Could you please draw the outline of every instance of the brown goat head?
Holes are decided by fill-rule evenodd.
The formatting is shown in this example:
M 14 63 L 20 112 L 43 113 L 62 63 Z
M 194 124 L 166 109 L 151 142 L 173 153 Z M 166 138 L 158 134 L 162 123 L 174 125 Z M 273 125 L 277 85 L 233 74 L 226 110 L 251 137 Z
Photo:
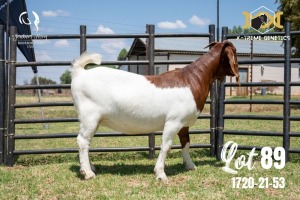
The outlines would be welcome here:
M 221 43 L 215 42 L 209 44 L 208 47 L 212 47 L 214 48 L 216 52 L 220 54 L 219 67 L 218 71 L 217 76 L 216 78 L 220 81 L 223 81 L 226 75 L 227 76 L 235 76 L 236 78 L 236 82 L 240 84 L 240 78 L 238 70 L 238 65 L 236 53 L 236 49 L 232 43 L 226 40 Z

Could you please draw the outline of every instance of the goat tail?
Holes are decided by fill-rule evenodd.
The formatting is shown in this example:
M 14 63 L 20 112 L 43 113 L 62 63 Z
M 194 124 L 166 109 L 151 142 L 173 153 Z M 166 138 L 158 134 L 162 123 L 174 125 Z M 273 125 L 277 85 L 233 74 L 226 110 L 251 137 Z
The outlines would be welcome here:
M 84 68 L 86 65 L 91 63 L 95 64 L 100 65 L 102 60 L 102 56 L 100 54 L 94 53 L 90 53 L 84 52 L 81 56 L 73 61 L 71 65 L 72 65 L 72 75 L 77 71 Z

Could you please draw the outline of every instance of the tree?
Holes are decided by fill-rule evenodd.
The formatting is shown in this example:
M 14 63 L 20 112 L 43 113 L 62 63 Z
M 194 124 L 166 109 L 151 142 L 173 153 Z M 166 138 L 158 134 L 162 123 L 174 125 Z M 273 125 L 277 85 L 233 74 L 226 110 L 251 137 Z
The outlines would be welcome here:
M 71 74 L 70 70 L 66 70 L 61 76 L 60 78 L 61 84 L 71 84 Z
M 242 29 L 242 27 L 240 26 L 236 27 L 238 26 L 233 26 L 233 28 L 228 30 L 228 34 L 244 34 L 244 30 L 245 30 L 247 29 Z
M 243 29 L 241 26 L 233 26 L 233 28 L 228 30 L 228 34 L 245 34 L 256 33 L 256 34 L 258 33 L 257 30 L 256 30 L 252 28 Z M 261 28 L 262 29 L 258 29 L 263 32 L 265 31 L 265 30 Z M 270 32 L 274 32 L 273 28 Z
M 48 79 L 44 77 L 38 77 L 39 83 L 41 85 L 56 84 L 56 82 L 50 79 Z M 37 81 L 35 76 L 34 78 L 32 78 L 30 83 L 32 84 L 30 85 L 37 85 Z
M 127 51 L 124 47 L 120 52 L 118 58 L 117 59 L 118 61 L 125 60 L 127 55 Z
M 42 85 L 56 84 L 56 82 L 50 79 L 48 79 L 44 77 L 38 77 L 39 84 Z M 37 80 L 35 76 L 33 79 L 32 77 L 30 84 L 33 85 L 37 85 Z M 33 95 L 35 95 L 37 91 L 35 88 L 33 91 Z M 43 94 L 43 90 L 41 90 L 42 95 Z
M 278 3 L 279 1 L 280 5 L 278 8 L 278 10 L 283 12 L 283 15 L 281 15 L 281 21 L 284 25 L 285 21 L 291 21 L 291 30 L 295 31 L 300 30 L 300 14 L 299 16 L 300 10 L 300 0 L 277 0 L 274 2 Z M 296 57 L 300 57 L 300 39 L 299 35 L 297 36 L 293 36 L 292 39 L 292 46 L 297 48 L 298 50 L 294 56 Z

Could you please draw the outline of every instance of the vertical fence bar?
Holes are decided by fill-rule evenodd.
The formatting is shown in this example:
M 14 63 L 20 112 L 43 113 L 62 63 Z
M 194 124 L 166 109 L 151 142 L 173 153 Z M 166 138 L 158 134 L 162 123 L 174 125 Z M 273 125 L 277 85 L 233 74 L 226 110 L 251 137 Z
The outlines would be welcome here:
M 146 27 L 146 32 L 147 34 L 148 32 L 149 36 L 147 39 L 147 45 L 146 54 L 148 61 L 149 59 L 148 74 L 151 75 L 155 75 L 154 56 L 154 46 L 155 40 L 154 36 L 155 30 L 155 25 L 150 24 L 147 24 Z
M 220 160 L 221 160 L 221 154 L 222 148 L 224 141 L 224 136 L 223 132 L 224 128 L 224 120 L 225 104 L 224 106 L 225 93 L 226 93 L 224 84 L 226 80 L 226 78 L 220 85 L 219 90 L 218 109 L 218 116 L 217 139 L 217 159 Z M 222 27 L 222 41 L 226 40 L 227 38 L 228 31 L 228 27 Z
M 219 91 L 218 112 L 218 119 L 217 136 L 217 159 L 220 160 L 221 160 L 221 151 L 223 146 L 224 140 L 224 136 L 223 132 L 224 128 L 224 118 L 223 118 L 225 107 L 224 103 L 225 95 L 225 88 L 224 84 L 225 80 L 220 84 Z
M 7 3 L 6 8 L 6 22 L 5 31 L 6 29 L 5 40 L 6 44 L 5 45 L 5 61 L 6 59 L 5 68 L 5 85 L 6 83 L 5 92 L 6 101 L 5 110 L 5 123 L 7 129 L 8 127 L 8 121 L 9 117 L 8 106 L 8 90 L 9 70 L 9 65 L 7 61 L 9 60 L 9 52 L 8 54 L 9 49 L 9 45 L 10 25 L 10 3 Z M 4 137 L 5 141 L 4 139 L 5 152 L 6 151 L 4 155 L 4 163 L 6 163 L 7 159 L 7 135 L 8 131 L 6 129 Z M 7 2 L 9 2 L 8 0 Z
M 9 58 L 9 33 L 10 35 L 9 30 L 8 24 L 5 28 L 6 28 L 5 41 L 5 69 L 4 67 L 5 73 L 5 80 L 4 80 L 6 85 L 5 86 L 4 94 L 5 98 L 5 109 L 4 107 L 5 115 L 5 123 L 6 129 L 4 133 L 4 146 L 5 150 L 4 157 L 4 162 L 6 165 L 7 155 L 7 142 L 8 124 L 9 115 L 8 108 L 8 83 L 9 77 L 8 79 L 9 73 L 9 66 L 8 62 Z
M 150 34 L 149 35 L 148 39 L 147 37 L 146 52 L 146 56 L 149 61 L 148 72 L 149 75 L 155 75 L 156 73 L 155 74 L 154 57 L 154 46 L 155 40 L 154 35 L 155 31 L 155 27 L 156 26 L 147 24 L 146 27 L 146 33 Z M 155 152 L 155 135 L 154 133 L 150 133 L 149 138 L 149 158 L 152 159 L 154 158 Z
M 291 54 L 291 40 L 289 39 L 284 41 L 284 55 L 285 59 L 284 68 L 284 109 L 283 114 L 284 118 L 283 123 L 283 146 L 285 149 L 285 156 L 287 163 L 289 160 L 290 138 L 289 133 L 290 135 L 290 108 L 291 88 L 290 84 L 291 80 L 291 60 L 290 62 Z M 285 36 L 290 39 L 291 24 L 288 20 L 285 24 Z
M 6 80 L 5 75 L 5 62 L 4 53 L 5 49 L 4 44 L 4 31 L 5 27 L 4 25 L 0 25 L 0 164 L 3 164 L 4 162 L 5 146 L 5 136 L 4 138 L 6 126 L 5 125 L 5 116 L 6 116 L 5 112 L 6 100 L 5 89 L 6 85 L 5 80 Z
M 228 27 L 222 27 L 222 38 L 221 36 L 222 42 L 225 40 L 227 40 L 228 31 Z
M 17 39 L 16 37 L 17 29 L 15 26 L 11 26 L 13 27 L 10 27 L 10 45 L 9 66 L 9 117 L 8 138 L 8 144 L 7 165 L 9 166 L 13 166 L 14 162 L 14 154 L 13 154 L 15 147 L 15 142 L 14 138 L 15 132 L 15 106 L 14 108 L 16 98 L 15 94 L 16 76 L 16 69 L 15 65 L 16 61 L 17 45 Z
M 87 45 L 86 34 L 86 27 L 85 25 L 81 25 L 80 28 L 80 54 L 81 54 L 87 50 L 87 46 L 86 43 Z
M 218 81 L 215 81 L 212 86 L 210 90 L 210 97 L 211 101 L 210 108 L 210 116 L 211 114 L 210 123 L 210 145 L 211 143 L 210 154 L 211 156 L 215 156 L 216 154 L 216 136 L 217 118 L 217 103 L 218 85 Z M 209 39 L 209 43 L 211 43 L 215 41 L 215 25 L 209 25 L 209 32 L 210 36 Z

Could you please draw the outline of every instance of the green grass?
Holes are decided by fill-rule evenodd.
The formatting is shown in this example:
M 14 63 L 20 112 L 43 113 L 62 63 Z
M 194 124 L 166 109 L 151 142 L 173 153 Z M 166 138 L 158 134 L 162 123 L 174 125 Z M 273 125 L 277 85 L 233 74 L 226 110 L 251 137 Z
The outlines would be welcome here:
M 79 173 L 78 154 L 23 155 L 17 158 L 14 167 L 0 166 L 0 199 L 300 199 L 300 191 L 299 167 L 300 159 L 299 154 L 291 154 L 291 161 L 281 170 L 273 169 L 267 170 L 260 168 L 260 157 L 255 157 L 255 168 L 250 171 L 246 168 L 239 170 L 238 175 L 228 174 L 222 170 L 223 162 L 218 161 L 213 157 L 209 157 L 209 149 L 191 149 L 191 156 L 198 168 L 196 171 L 185 171 L 182 162 L 181 152 L 177 150 L 170 151 L 166 163 L 166 172 L 171 182 L 167 185 L 155 180 L 153 170 L 156 160 L 148 160 L 148 152 L 100 153 L 91 153 L 91 159 L 97 170 L 96 179 L 84 181 Z M 231 183 L 231 178 L 236 176 L 253 177 L 257 180 L 261 177 L 284 177 L 286 181 L 285 189 L 277 189 L 271 188 L 260 189 L 256 187 L 252 189 L 233 189 Z M 79 123 L 53 123 L 46 129 L 42 128 L 44 124 L 16 125 L 16 135 L 27 134 L 76 133 L 79 127 Z M 225 130 L 260 130 L 276 132 L 282 132 L 282 121 L 246 120 L 225 120 Z M 17 140 L 15 150 L 67 148 L 77 148 L 76 138 L 66 139 Z M 115 147 L 148 146 L 148 136 L 137 137 L 93 138 L 92 147 Z M 226 114 L 248 114 L 275 115 L 282 116 L 282 106 L 253 105 L 253 112 L 249 113 L 249 105 L 226 105 Z M 276 146 L 282 146 L 282 137 L 225 136 L 225 141 L 233 140 L 241 145 Z M 77 117 L 76 110 L 72 107 L 44 108 L 46 118 Z M 31 108 L 29 109 L 18 109 L 16 115 L 18 119 L 40 118 L 40 108 Z M 209 135 L 191 135 L 192 144 L 209 144 Z M 209 120 L 198 120 L 193 129 L 209 129 Z M 18 96 L 17 103 L 37 102 L 36 97 L 30 97 Z M 44 101 L 71 101 L 70 97 L 43 97 Z M 299 138 L 291 138 L 291 148 L 300 148 Z M 291 131 L 300 132 L 299 122 L 292 122 Z M 300 107 L 294 107 L 291 112 L 295 117 L 300 115 Z M 98 132 L 111 132 L 109 128 L 99 127 Z M 263 98 L 282 99 L 282 97 L 272 96 L 262 97 L 258 96 L 254 98 Z M 250 151 L 238 151 L 237 156 L 246 155 Z M 160 145 L 161 139 L 157 136 L 155 145 Z M 203 112 L 208 114 L 209 110 L 208 104 Z M 179 144 L 178 137 L 173 144 Z M 158 151 L 155 152 L 157 159 Z

